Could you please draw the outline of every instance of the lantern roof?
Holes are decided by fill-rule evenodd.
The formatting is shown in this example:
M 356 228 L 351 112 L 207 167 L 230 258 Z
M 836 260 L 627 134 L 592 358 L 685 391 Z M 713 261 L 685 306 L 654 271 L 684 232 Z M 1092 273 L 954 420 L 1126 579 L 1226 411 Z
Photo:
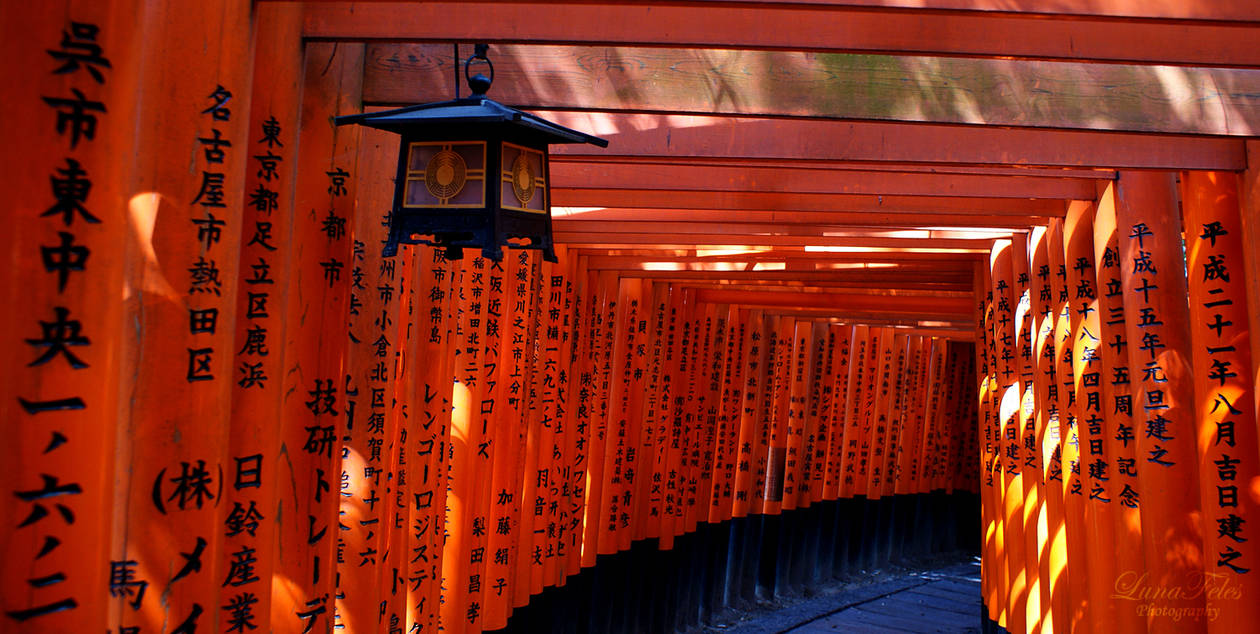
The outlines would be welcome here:
M 549 144 L 589 143 L 601 147 L 608 147 L 607 140 L 559 125 L 532 114 L 507 106 L 481 95 L 476 94 L 471 97 L 404 107 L 385 111 L 342 116 L 335 118 L 336 125 L 356 124 L 401 134 L 407 132 L 417 132 L 429 129 L 440 130 L 462 125 L 501 125 Z

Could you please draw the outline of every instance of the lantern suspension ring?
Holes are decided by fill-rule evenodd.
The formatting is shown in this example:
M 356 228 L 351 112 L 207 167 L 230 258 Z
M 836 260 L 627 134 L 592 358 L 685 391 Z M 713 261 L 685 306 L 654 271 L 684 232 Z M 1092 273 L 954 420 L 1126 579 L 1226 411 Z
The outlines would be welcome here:
M 479 248 L 483 256 L 497 262 L 503 258 L 503 247 L 539 250 L 547 261 L 556 262 L 552 237 L 550 200 L 549 145 L 563 143 L 587 143 L 606 148 L 608 141 L 554 123 L 487 98 L 495 73 L 486 44 L 475 44 L 473 55 L 464 60 L 464 76 L 472 94 L 468 97 L 383 111 L 337 117 L 336 125 L 357 124 L 401 135 L 393 205 L 388 214 L 389 233 L 382 254 L 395 256 L 399 244 L 425 244 L 442 248 L 447 259 L 461 259 L 463 248 Z M 473 72 L 473 64 L 485 64 L 490 76 Z
M 464 63 L 464 75 L 473 97 L 484 96 L 490 88 L 494 79 L 494 65 L 487 56 L 489 44 L 479 43 L 474 46 L 474 54 L 468 57 Z M 479 73 L 472 76 L 468 75 L 474 60 L 480 60 L 488 67 L 490 75 L 487 77 Z

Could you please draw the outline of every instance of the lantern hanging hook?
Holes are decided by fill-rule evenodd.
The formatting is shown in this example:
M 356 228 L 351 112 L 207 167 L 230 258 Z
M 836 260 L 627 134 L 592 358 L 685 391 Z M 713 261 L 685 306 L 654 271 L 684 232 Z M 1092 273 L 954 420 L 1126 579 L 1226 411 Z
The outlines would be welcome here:
M 487 55 L 489 44 L 479 43 L 474 45 L 474 54 L 465 61 L 464 73 L 466 81 L 474 98 L 484 96 L 491 86 L 494 78 L 494 67 Z M 475 59 L 485 63 L 489 68 L 489 78 L 480 73 L 470 76 L 470 68 Z

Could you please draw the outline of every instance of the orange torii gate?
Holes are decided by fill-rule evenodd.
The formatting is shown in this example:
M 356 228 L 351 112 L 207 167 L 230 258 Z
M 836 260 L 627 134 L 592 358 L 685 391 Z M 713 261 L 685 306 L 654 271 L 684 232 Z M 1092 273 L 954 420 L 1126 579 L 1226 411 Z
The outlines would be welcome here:
M 1144 16 L 1123 0 L 1047 12 L 1029 3 L 741 2 L 708 9 L 703 3 L 226 1 L 190 10 L 145 0 L 71 1 L 53 8 L 0 8 L 7 67 L 5 269 L 4 456 L 4 631 L 231 632 L 254 631 L 673 631 L 696 627 L 726 609 L 935 553 L 979 552 L 986 624 L 1014 631 L 1246 631 L 1256 627 L 1255 560 L 1257 345 L 1248 335 L 1260 322 L 1257 171 L 1254 10 L 1192 2 Z M 397 139 L 375 131 L 332 127 L 333 117 L 448 95 L 450 42 L 494 41 L 506 100 L 613 140 L 608 152 L 558 148 L 552 166 L 558 263 L 513 250 L 500 262 L 415 246 L 384 258 Z M 1093 116 L 1070 105 L 1040 109 L 998 94 L 975 110 L 921 107 L 935 90 L 985 91 L 996 74 L 1062 96 L 1077 84 L 1101 103 Z M 1197 109 L 1111 89 L 1113 85 L 1166 86 L 1168 71 L 1174 65 Z M 644 28 L 648 15 L 682 25 L 665 36 Z M 831 31 L 803 33 L 802 19 Z

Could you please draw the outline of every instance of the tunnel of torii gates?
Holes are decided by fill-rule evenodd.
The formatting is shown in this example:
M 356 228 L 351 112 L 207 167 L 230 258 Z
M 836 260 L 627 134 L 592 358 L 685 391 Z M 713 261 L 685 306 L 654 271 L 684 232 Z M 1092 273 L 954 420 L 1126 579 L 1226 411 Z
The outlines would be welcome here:
M 234 1 L 69 0 L 2 3 L 3 271 L 0 525 L 3 632 L 283 632 L 670 631 L 692 629 L 725 609 L 862 576 L 885 565 L 955 552 L 982 554 L 983 626 L 1017 632 L 1240 632 L 1260 629 L 1260 538 L 1255 373 L 1258 253 L 1259 8 L 1249 2 L 1043 3 L 1008 1 L 383 3 Z M 333 127 L 333 116 L 452 98 L 454 45 L 487 41 L 499 76 L 490 96 L 611 141 L 608 148 L 555 146 L 549 183 L 559 263 L 516 249 L 499 263 L 411 246 L 382 258 L 399 137 L 355 126 Z

